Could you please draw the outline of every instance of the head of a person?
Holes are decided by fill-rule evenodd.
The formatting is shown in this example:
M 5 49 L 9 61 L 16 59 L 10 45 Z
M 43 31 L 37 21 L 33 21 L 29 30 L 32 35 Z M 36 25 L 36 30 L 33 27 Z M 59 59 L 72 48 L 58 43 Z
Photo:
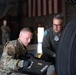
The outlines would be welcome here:
M 27 46 L 30 42 L 32 38 L 33 33 L 32 32 L 30 28 L 26 27 L 21 29 L 19 34 L 19 38 L 24 46 Z
M 64 18 L 62 14 L 56 14 L 58 15 L 54 16 L 53 21 L 53 28 L 54 32 L 60 34 L 62 32 L 64 25 Z
M 6 26 L 7 24 L 7 20 L 3 20 L 3 25 Z

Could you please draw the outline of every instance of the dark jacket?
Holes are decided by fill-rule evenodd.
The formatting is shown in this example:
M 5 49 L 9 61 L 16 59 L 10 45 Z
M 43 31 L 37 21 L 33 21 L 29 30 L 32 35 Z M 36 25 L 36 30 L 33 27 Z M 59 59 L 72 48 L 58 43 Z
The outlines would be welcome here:
M 50 62 L 54 62 L 55 60 L 55 58 L 53 56 L 54 53 L 55 55 L 57 47 L 59 40 L 60 36 L 56 33 L 54 32 L 53 28 L 48 28 L 50 29 L 45 30 L 42 44 L 42 48 L 43 54 L 41 58 L 42 59 Z

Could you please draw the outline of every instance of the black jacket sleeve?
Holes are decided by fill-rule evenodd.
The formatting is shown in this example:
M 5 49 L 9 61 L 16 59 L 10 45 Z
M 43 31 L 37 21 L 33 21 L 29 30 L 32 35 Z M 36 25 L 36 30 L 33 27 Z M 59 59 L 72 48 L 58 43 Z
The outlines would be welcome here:
M 55 52 L 53 50 L 52 44 L 50 39 L 50 35 L 48 34 L 43 37 L 42 48 L 43 54 L 46 54 L 52 57 L 54 53 L 55 54 Z

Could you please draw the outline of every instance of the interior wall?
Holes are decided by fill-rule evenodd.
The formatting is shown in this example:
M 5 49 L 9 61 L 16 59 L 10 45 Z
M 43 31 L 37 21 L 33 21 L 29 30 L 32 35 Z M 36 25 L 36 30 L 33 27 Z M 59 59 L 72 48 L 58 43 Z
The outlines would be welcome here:
M 72 18 L 76 17 L 76 3 L 74 3 L 69 0 L 68 1 L 66 0 L 65 3 L 65 17 L 66 25 Z

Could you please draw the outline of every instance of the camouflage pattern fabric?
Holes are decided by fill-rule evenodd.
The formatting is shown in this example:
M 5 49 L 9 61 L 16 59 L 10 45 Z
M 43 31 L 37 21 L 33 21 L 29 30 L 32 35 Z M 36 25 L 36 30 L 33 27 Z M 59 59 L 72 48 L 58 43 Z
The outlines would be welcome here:
M 4 75 L 11 75 L 13 72 L 14 74 L 15 75 L 19 75 L 18 71 L 17 74 L 16 71 L 17 71 L 19 70 L 18 69 L 23 67 L 23 64 L 24 60 L 17 59 L 17 57 L 18 59 L 20 54 L 24 54 L 27 53 L 26 48 L 27 47 L 24 47 L 20 40 L 21 39 L 16 39 L 18 40 L 9 41 L 9 42 L 5 44 L 2 55 L 0 63 L 0 70 L 3 74 Z M 9 74 L 10 72 L 11 74 Z M 15 74 L 14 72 L 15 71 Z M 2 74 L 1 73 L 1 75 L 2 75 Z
M 2 25 L 1 27 L 2 33 L 2 43 L 4 44 L 9 41 L 9 36 L 10 38 L 9 34 L 10 36 L 10 28 L 7 26 Z

